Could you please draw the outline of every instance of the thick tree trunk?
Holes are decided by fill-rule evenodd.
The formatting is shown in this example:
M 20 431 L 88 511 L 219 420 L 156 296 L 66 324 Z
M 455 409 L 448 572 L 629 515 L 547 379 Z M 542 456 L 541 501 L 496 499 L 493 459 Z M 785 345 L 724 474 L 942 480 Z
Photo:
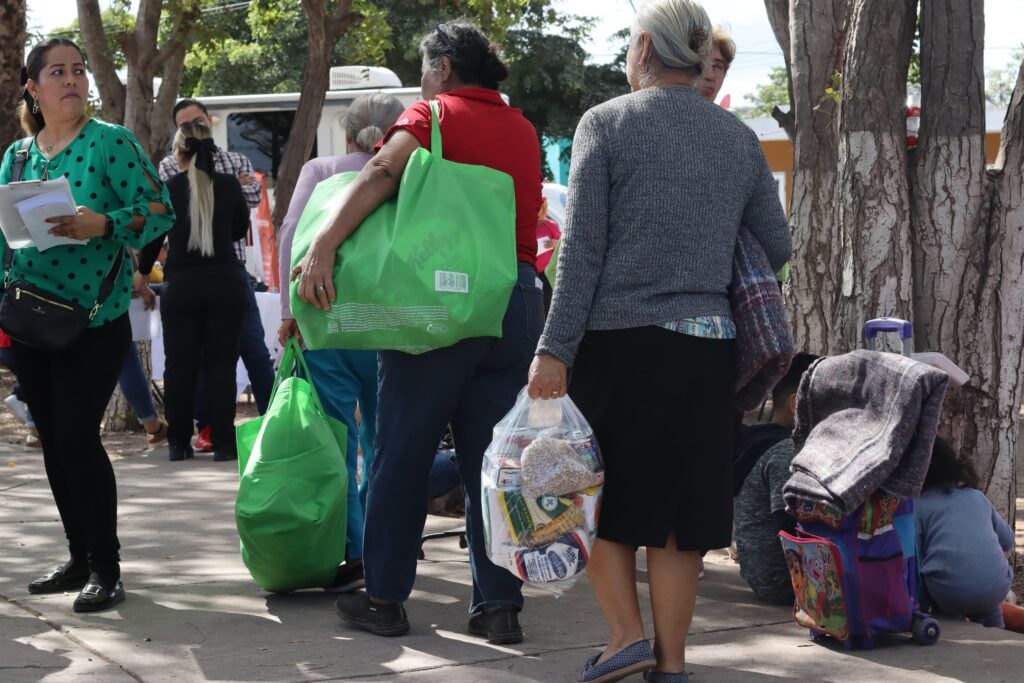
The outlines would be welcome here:
M 99 0 L 77 0 L 79 24 L 84 48 L 89 55 L 89 66 L 102 102 L 101 115 L 104 120 L 114 123 L 123 123 L 125 111 L 125 87 L 119 79 L 105 36 Z
M 909 181 L 907 171 L 905 100 L 907 74 L 916 17 L 916 0 L 856 0 L 848 35 L 840 93 L 838 173 L 836 178 L 841 277 L 831 333 L 832 349 L 849 350 L 862 345 L 862 330 L 865 320 L 885 315 L 910 316 L 912 296 Z
M 136 137 L 152 160 L 157 161 L 165 154 L 170 126 L 170 114 L 177 97 L 188 39 L 200 16 L 200 3 L 191 1 L 181 3 L 180 12 L 173 17 L 174 25 L 162 46 L 158 47 L 161 17 L 164 9 L 161 0 L 140 0 L 134 31 L 116 36 L 126 58 L 126 81 L 123 85 L 118 76 L 104 35 L 98 0 L 78 0 L 80 24 L 93 75 L 102 100 L 102 116 L 106 121 L 124 124 Z M 154 79 L 160 73 L 164 77 L 158 97 L 154 92 Z
M 798 344 L 803 349 L 819 353 L 832 352 L 829 332 L 839 290 L 839 260 L 834 235 L 838 233 L 836 210 L 837 186 L 837 104 L 824 93 L 832 83 L 832 74 L 843 71 L 844 37 L 850 13 L 850 0 L 791 0 L 788 14 L 779 13 L 776 0 L 765 0 L 773 28 L 790 65 L 791 116 L 793 121 L 794 167 L 790 219 L 793 231 L 794 255 L 791 263 L 790 314 Z
M 0 5 L 0 92 L 8 93 L 0 105 L 0 149 L 5 149 L 9 144 L 23 135 L 17 114 L 17 106 L 21 99 L 20 94 L 23 88 L 20 82 L 20 71 L 24 63 L 26 35 L 26 0 L 1 0 Z
M 140 431 L 143 427 L 139 421 L 139 417 L 128 403 L 120 387 L 116 386 L 103 418 L 103 429 L 105 433 L 135 431 Z M 151 376 L 151 341 L 146 341 L 134 342 L 137 347 L 144 372 L 147 379 Z M 154 407 L 159 417 L 160 407 L 154 402 Z
M 985 491 L 1003 516 L 1012 521 L 1015 511 L 1014 453 L 1021 402 L 1024 302 L 1024 65 L 1006 117 L 999 166 L 986 172 L 984 143 L 983 0 L 920 1 L 922 117 L 918 146 L 908 162 L 905 146 L 905 83 L 918 1 L 855 0 L 827 2 L 789 0 L 788 33 L 779 29 L 779 0 L 765 0 L 778 37 L 790 58 L 793 96 L 795 163 L 791 219 L 795 230 L 792 291 L 793 320 L 800 347 L 817 352 L 840 353 L 860 345 L 863 319 L 889 313 L 913 319 L 918 349 L 942 351 L 972 375 L 968 386 L 948 390 L 942 432 L 979 473 Z M 842 75 L 841 104 L 834 118 L 821 96 L 826 66 Z M 823 28 L 830 17 L 833 31 Z
M 287 144 L 282 159 L 274 192 L 274 207 L 272 218 L 275 229 L 282 224 L 302 166 L 310 157 L 318 128 L 329 82 L 330 57 L 336 40 L 361 19 L 361 15 L 351 12 L 352 0 L 339 0 L 332 13 L 329 17 L 327 3 L 322 0 L 302 0 L 308 24 L 309 47 L 306 70 L 304 74 L 300 98 Z

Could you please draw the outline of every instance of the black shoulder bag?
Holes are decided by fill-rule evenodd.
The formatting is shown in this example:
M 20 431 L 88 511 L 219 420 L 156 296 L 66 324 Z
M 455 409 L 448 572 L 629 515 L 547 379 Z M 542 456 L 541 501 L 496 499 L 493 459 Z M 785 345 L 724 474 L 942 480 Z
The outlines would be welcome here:
M 91 308 L 86 308 L 50 293 L 22 279 L 11 281 L 11 268 L 14 251 L 8 246 L 4 251 L 3 263 L 4 271 L 4 294 L 0 306 L 0 328 L 15 340 L 46 352 L 57 352 L 65 350 L 72 346 L 88 326 L 113 288 L 121 268 L 124 256 L 124 246 L 120 248 L 113 264 L 101 284 L 96 301 Z M 11 182 L 21 181 L 31 138 L 24 138 L 12 166 Z

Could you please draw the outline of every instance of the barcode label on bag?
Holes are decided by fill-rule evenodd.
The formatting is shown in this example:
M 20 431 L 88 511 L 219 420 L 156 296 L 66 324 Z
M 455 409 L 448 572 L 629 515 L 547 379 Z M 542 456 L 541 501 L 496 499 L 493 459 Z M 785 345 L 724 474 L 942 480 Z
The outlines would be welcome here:
M 443 292 L 469 293 L 469 283 L 468 274 L 459 272 L 439 271 L 435 271 L 435 291 Z

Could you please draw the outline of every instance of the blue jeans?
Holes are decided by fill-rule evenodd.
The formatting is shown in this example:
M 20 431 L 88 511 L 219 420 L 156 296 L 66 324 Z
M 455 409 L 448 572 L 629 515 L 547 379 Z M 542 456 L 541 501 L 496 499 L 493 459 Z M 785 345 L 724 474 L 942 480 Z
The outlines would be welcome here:
M 443 431 L 450 422 L 458 456 L 457 461 L 466 492 L 466 520 L 473 585 L 470 613 L 486 607 L 522 608 L 521 580 L 489 561 L 485 551 L 480 500 L 480 475 L 484 450 L 491 441 L 493 427 L 512 407 L 519 391 L 524 387 L 543 322 L 542 297 L 533 268 L 520 263 L 519 276 L 504 317 L 502 339 L 485 337 L 462 340 L 455 345 L 418 355 L 389 351 L 380 353 L 376 454 L 370 473 L 364 536 L 364 568 L 367 594 L 384 601 L 406 601 L 415 581 L 418 549 L 425 520 L 430 474 Z
M 144 422 L 157 417 L 156 409 L 153 403 L 149 379 L 146 375 L 139 355 L 137 345 L 133 342 L 130 346 L 119 376 L 119 386 L 126 400 L 140 422 Z
M 436 453 L 431 469 L 429 477 L 428 498 L 437 498 L 453 490 L 461 484 L 461 476 L 459 472 L 458 462 L 455 450 L 443 450 Z
M 264 330 L 251 279 L 246 272 L 244 277 L 248 294 L 248 305 L 243 316 L 239 354 L 247 371 L 251 389 L 259 414 L 265 414 L 273 388 L 275 373 L 272 360 L 265 342 Z M 200 372 L 196 385 L 195 412 L 196 418 L 201 427 L 207 424 L 203 373 Z
M 313 384 L 328 415 L 343 422 L 348 430 L 346 461 L 348 471 L 346 555 L 349 560 L 362 559 L 364 518 L 361 494 L 366 488 L 366 474 L 373 460 L 377 402 L 377 353 L 372 351 L 328 350 L 304 351 L 304 358 L 309 368 Z M 358 448 L 361 442 L 363 451 L 363 485 L 357 485 Z M 357 400 L 361 415 L 361 427 L 357 430 L 355 416 Z

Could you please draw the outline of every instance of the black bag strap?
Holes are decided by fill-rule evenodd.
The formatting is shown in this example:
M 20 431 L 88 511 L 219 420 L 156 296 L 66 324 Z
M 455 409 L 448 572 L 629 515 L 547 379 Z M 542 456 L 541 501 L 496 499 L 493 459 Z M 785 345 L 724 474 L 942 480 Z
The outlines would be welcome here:
M 12 166 L 10 182 L 21 182 L 23 175 L 25 166 L 27 162 L 29 150 L 33 137 L 22 138 Z M 3 260 L 4 280 L 4 287 L 8 283 L 11 265 L 13 258 L 13 250 L 5 244 Z
M 123 244 L 119 249 L 113 264 L 105 276 L 100 286 L 97 298 L 89 313 L 89 320 L 93 319 L 106 299 L 112 291 L 123 263 L 125 249 Z M 33 137 L 25 137 L 21 141 L 12 166 L 10 182 L 20 182 L 23 176 L 24 168 L 28 158 L 29 150 Z M 4 287 L 9 284 L 11 267 L 13 259 L 13 250 L 5 244 L 3 260 L 4 280 Z
M 100 286 L 96 301 L 89 314 L 89 320 L 93 319 L 106 299 L 112 291 L 124 260 L 125 246 L 120 246 L 114 262 L 104 278 Z

